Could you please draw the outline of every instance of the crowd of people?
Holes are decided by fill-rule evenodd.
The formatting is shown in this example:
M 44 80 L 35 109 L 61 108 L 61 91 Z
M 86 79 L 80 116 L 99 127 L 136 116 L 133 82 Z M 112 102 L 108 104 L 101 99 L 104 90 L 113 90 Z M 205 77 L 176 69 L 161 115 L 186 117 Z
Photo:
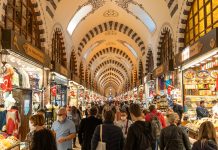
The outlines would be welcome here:
M 189 140 L 189 137 L 185 128 L 181 126 L 182 108 L 175 100 L 174 103 L 173 108 L 168 111 L 166 117 L 157 109 L 155 105 L 150 105 L 148 110 L 143 109 L 139 104 L 133 103 L 129 104 L 125 103 L 119 104 L 108 103 L 103 106 L 94 105 L 89 108 L 83 113 L 74 106 L 63 107 L 58 110 L 57 115 L 57 119 L 53 124 L 51 129 L 46 129 L 44 114 L 40 111 L 36 114 L 30 117 L 29 123 L 30 131 L 26 139 L 30 144 L 30 150 L 71 150 L 77 147 L 76 142 L 77 136 L 82 150 L 159 150 L 203 150 L 217 150 L 216 134 L 215 129 L 212 123 L 208 121 L 205 122 L 200 126 L 198 139 L 195 143 L 191 144 Z

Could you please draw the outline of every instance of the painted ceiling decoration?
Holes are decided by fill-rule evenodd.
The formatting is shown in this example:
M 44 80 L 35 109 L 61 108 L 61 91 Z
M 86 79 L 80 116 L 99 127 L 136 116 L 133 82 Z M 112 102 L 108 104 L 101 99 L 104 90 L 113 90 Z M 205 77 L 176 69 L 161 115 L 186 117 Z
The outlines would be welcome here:
M 112 9 L 108 9 L 108 10 L 104 12 L 103 16 L 106 17 L 118 17 L 119 15 L 120 14 L 116 11 Z
M 126 25 L 123 24 L 118 22 L 113 21 L 109 21 L 98 25 L 89 31 L 81 41 L 78 47 L 78 55 L 80 56 L 86 44 L 93 38 L 101 33 L 105 32 L 106 31 L 114 30 L 122 33 L 126 35 L 132 39 L 138 46 L 142 53 L 143 56 L 145 53 L 145 45 L 141 37 L 132 29 Z

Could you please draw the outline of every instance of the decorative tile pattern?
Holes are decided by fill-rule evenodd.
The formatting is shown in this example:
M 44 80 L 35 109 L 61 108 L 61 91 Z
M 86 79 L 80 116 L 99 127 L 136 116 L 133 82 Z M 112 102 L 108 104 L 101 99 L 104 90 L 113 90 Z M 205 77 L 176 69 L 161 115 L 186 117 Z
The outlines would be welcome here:
M 93 12 L 94 11 L 99 8 L 103 6 L 105 4 L 105 0 L 88 0 L 88 3 L 92 4 L 93 8 Z

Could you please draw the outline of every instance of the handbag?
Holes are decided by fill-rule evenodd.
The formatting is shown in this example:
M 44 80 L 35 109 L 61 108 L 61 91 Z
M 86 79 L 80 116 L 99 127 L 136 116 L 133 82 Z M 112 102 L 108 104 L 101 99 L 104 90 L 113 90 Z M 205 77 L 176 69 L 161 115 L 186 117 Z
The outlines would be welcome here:
M 100 141 L 98 143 L 96 150 L 106 150 L 106 144 L 107 143 L 103 142 L 102 137 L 102 131 L 103 125 L 100 125 Z

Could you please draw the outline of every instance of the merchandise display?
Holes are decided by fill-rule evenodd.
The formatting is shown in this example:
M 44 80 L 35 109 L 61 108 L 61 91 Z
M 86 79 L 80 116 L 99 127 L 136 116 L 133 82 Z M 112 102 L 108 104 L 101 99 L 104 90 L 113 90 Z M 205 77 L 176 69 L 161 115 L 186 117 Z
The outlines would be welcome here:
M 211 57 L 200 63 L 192 66 L 188 69 L 184 70 L 183 77 L 184 97 L 185 99 L 184 104 L 187 106 L 188 110 L 188 114 L 190 119 L 195 120 L 196 118 L 196 109 L 198 105 L 199 107 L 200 101 L 204 101 L 205 102 L 205 106 L 208 111 L 212 116 L 212 109 L 213 105 L 212 102 L 218 99 L 217 90 L 217 79 L 218 75 L 217 66 L 216 61 L 217 63 L 217 57 Z M 211 64 L 213 65 L 208 65 Z
M 216 130 L 217 134 L 217 140 L 218 138 L 218 119 L 210 118 L 203 118 L 200 120 L 195 120 L 186 124 L 185 127 L 187 127 L 189 130 L 189 134 L 191 138 L 197 139 L 198 134 L 200 126 L 203 122 L 207 121 L 211 121 L 213 124 Z
M 2 135 L 4 134 L 0 133 L 0 149 L 3 150 L 19 150 L 20 148 L 19 149 L 20 143 L 20 142 L 16 137 L 12 136 L 7 136 L 9 137 Z

